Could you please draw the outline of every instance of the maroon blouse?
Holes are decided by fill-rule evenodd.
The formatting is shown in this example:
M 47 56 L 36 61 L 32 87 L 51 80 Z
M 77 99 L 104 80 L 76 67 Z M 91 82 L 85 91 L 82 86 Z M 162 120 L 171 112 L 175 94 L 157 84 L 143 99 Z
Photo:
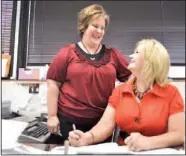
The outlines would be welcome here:
M 96 123 L 101 117 L 108 103 L 108 99 L 111 94 L 115 86 L 115 82 L 116 78 L 122 82 L 128 79 L 128 78 L 131 73 L 127 68 L 128 64 L 124 56 L 119 53 L 116 49 L 110 48 L 105 47 L 104 56 L 98 61 L 90 60 L 84 56 L 74 44 L 70 44 L 61 49 L 61 50 L 55 57 L 51 63 L 47 75 L 47 79 L 51 79 L 58 82 L 62 83 L 60 90 L 58 104 L 58 112 L 64 116 L 68 117 L 74 121 L 74 123 L 86 123 L 91 121 Z

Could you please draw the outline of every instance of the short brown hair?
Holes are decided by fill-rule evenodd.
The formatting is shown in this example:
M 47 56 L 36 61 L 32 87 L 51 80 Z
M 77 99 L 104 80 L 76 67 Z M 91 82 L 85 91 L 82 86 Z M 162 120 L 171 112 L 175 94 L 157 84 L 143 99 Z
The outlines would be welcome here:
M 103 16 L 105 19 L 105 28 L 107 28 L 109 23 L 109 15 L 108 15 L 103 7 L 103 6 L 96 4 L 92 4 L 94 5 L 90 5 L 81 10 L 78 14 L 78 25 L 77 29 L 80 36 L 82 39 L 83 34 L 87 28 L 89 24 L 92 20 L 101 16 Z

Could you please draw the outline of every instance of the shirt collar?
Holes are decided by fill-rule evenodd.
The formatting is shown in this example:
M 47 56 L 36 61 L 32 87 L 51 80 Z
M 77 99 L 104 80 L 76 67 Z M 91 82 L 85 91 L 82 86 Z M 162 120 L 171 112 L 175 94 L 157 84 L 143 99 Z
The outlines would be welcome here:
M 157 96 L 163 97 L 167 95 L 166 90 L 165 92 L 164 88 L 160 87 L 158 84 L 154 84 L 150 90 L 149 89 L 148 93 L 152 93 Z M 133 84 L 131 83 L 128 83 L 124 84 L 122 89 L 122 93 L 129 93 L 133 94 Z
M 124 84 L 122 89 L 122 93 L 131 93 L 132 95 L 133 91 L 133 85 L 131 83 L 127 83 L 125 84 Z

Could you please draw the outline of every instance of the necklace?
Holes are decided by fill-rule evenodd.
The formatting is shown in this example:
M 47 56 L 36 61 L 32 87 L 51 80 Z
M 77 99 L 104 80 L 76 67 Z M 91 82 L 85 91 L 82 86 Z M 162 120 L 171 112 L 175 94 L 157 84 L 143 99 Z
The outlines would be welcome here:
M 142 92 L 141 92 L 137 90 L 136 81 L 133 85 L 133 89 L 134 93 L 136 96 L 137 97 L 141 100 L 150 88 L 149 87 L 146 91 Z
M 97 59 L 95 58 L 96 56 L 94 55 L 98 53 L 98 50 L 101 44 L 100 43 L 97 49 L 96 48 L 95 54 L 91 54 L 87 49 L 85 45 L 84 45 L 82 41 L 81 42 L 86 51 L 90 56 L 88 57 L 92 60 L 93 60 Z

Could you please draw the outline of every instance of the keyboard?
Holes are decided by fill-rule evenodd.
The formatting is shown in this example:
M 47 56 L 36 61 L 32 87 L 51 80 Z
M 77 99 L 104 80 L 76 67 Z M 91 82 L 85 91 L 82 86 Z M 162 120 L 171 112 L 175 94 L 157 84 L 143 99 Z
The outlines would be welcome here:
M 18 138 L 18 142 L 33 143 L 44 143 L 50 136 L 50 132 L 48 132 L 47 124 L 43 122 L 34 121 L 34 122 L 29 123 L 29 124 L 24 130 Z

